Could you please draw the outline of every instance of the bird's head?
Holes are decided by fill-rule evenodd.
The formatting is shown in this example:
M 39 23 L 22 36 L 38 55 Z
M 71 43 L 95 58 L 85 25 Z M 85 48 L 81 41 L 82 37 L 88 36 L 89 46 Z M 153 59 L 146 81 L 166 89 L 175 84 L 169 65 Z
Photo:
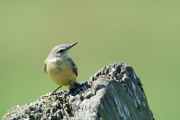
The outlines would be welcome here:
M 61 44 L 54 47 L 51 52 L 50 52 L 48 57 L 52 58 L 56 58 L 65 59 L 69 58 L 69 54 L 68 53 L 70 49 L 78 43 L 77 41 L 76 43 L 70 44 Z

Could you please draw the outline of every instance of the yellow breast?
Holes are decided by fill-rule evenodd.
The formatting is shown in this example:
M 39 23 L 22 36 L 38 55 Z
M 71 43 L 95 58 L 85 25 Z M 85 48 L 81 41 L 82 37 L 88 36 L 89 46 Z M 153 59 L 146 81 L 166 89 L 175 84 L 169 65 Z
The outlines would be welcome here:
M 76 80 L 76 75 L 73 71 L 73 69 L 71 65 L 72 64 L 68 62 L 70 61 L 66 61 L 61 63 L 53 62 L 49 62 L 47 65 L 47 72 L 50 77 L 54 82 L 55 83 L 58 85 L 65 86 L 72 85 Z

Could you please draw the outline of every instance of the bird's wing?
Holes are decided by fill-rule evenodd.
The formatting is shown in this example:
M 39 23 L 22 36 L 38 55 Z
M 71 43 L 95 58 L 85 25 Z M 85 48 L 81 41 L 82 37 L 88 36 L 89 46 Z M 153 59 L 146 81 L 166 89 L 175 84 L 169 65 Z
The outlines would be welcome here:
M 45 62 L 44 65 L 44 72 L 47 73 L 46 64 Z
M 76 65 L 71 58 L 67 59 L 70 61 L 72 66 L 73 66 L 73 71 L 76 75 L 77 77 L 78 75 L 78 71 Z

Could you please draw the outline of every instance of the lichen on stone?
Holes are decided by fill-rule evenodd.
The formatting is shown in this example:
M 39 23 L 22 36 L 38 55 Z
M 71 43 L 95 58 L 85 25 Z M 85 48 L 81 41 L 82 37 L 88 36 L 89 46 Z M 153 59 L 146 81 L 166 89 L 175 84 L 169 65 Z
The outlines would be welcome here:
M 120 62 L 115 62 L 106 67 L 104 67 L 97 72 L 89 78 L 91 79 L 80 84 L 75 88 L 68 92 L 63 90 L 58 92 L 54 95 L 50 96 L 51 93 L 42 96 L 37 100 L 35 102 L 29 103 L 23 106 L 18 106 L 10 109 L 8 113 L 4 115 L 3 120 L 21 120 L 25 119 L 36 120 L 61 120 L 59 119 L 70 120 L 107 120 L 112 119 L 116 120 L 127 119 L 132 119 L 136 120 L 143 119 L 153 120 L 153 115 L 148 105 L 142 86 L 140 79 L 135 73 L 132 67 L 124 63 Z

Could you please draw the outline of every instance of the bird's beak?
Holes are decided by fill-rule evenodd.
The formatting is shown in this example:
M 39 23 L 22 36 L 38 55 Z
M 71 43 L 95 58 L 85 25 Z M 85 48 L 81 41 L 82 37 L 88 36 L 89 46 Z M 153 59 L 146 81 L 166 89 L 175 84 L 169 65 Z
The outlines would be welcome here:
M 72 44 L 70 44 L 67 49 L 69 49 L 76 45 L 78 42 Z

